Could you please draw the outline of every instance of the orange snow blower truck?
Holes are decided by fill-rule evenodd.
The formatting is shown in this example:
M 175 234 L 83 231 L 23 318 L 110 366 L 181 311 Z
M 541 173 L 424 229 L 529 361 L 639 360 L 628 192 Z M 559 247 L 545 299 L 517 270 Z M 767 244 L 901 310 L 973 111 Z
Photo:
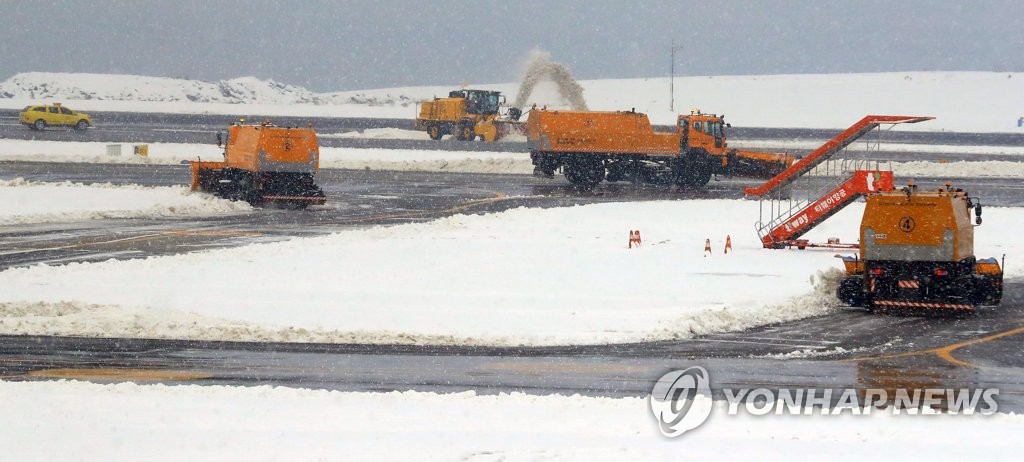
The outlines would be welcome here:
M 849 305 L 869 308 L 940 309 L 974 310 L 978 305 L 999 305 L 1003 290 L 1003 272 L 1000 262 L 994 258 L 976 259 L 974 252 L 974 227 L 981 224 L 982 205 L 965 191 L 951 188 L 947 187 L 931 191 L 918 191 L 916 186 L 910 185 L 901 189 L 868 194 L 860 229 L 859 256 L 843 258 L 847 276 L 836 290 L 838 298 Z M 971 209 L 976 217 L 972 225 Z
M 550 177 L 560 168 L 568 181 L 579 186 L 593 186 L 603 181 L 629 181 L 659 184 L 672 184 L 693 188 L 704 187 L 715 174 L 762 178 L 770 178 L 792 165 L 796 159 L 794 155 L 746 151 L 730 148 L 726 138 L 724 116 L 697 112 L 678 116 L 675 128 L 670 132 L 655 131 L 646 114 L 633 111 L 604 112 L 600 111 L 569 111 L 534 109 L 529 112 L 526 128 L 531 158 L 537 173 Z
M 316 134 L 312 128 L 278 127 L 265 122 L 257 125 L 232 124 L 226 131 L 226 141 L 223 132 L 217 133 L 218 147 L 224 146 L 224 161 L 190 161 L 192 190 L 206 191 L 230 200 L 242 200 L 254 205 L 275 204 L 303 208 L 309 205 L 323 205 L 326 200 L 324 192 L 314 181 L 319 166 L 319 148 Z

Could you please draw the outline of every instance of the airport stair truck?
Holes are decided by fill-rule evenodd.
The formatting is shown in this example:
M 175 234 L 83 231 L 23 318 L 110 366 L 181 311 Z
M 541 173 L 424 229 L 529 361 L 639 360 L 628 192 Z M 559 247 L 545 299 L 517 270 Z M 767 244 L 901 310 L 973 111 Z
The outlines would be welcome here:
M 632 181 L 637 183 L 674 184 L 689 188 L 703 188 L 715 174 L 770 178 L 793 164 L 796 158 L 792 155 L 746 151 L 729 148 L 726 139 L 724 117 L 713 114 L 695 113 L 679 116 L 673 131 L 655 132 L 646 114 L 630 111 L 569 111 L 534 109 L 529 112 L 526 124 L 527 141 L 536 173 L 551 176 L 560 169 L 569 182 L 582 187 L 591 187 L 603 181 Z
M 191 161 L 192 190 L 206 191 L 227 199 L 246 201 L 253 205 L 278 204 L 300 208 L 310 205 L 323 205 L 326 200 L 324 192 L 315 182 L 319 161 L 319 149 L 316 133 L 312 128 L 278 127 L 265 122 L 257 125 L 247 125 L 233 124 L 226 130 L 227 140 L 222 139 L 222 133 L 218 133 L 218 146 L 224 145 L 224 161 Z
M 813 244 L 800 237 L 813 228 L 858 199 L 868 194 L 894 189 L 894 179 L 891 171 L 879 169 L 877 164 L 869 170 L 865 161 L 846 162 L 834 174 L 840 178 L 838 184 L 827 184 L 823 191 L 812 192 L 806 197 L 793 199 L 789 189 L 803 176 L 863 136 L 882 125 L 893 126 L 906 123 L 916 123 L 933 119 L 933 117 L 870 115 L 863 118 L 760 186 L 744 189 L 747 195 L 760 197 L 761 217 L 755 226 L 764 248 L 778 249 L 795 246 L 800 249 L 810 246 L 832 246 L 847 247 L 837 243 L 825 245 Z M 824 177 L 829 177 L 833 172 L 826 171 Z
M 500 112 L 500 108 L 505 102 L 504 96 L 497 91 L 463 89 L 450 92 L 448 98 L 436 98 L 431 101 L 425 101 L 420 104 L 418 116 L 413 127 L 417 130 L 426 131 L 432 140 L 439 140 L 445 135 L 454 135 L 455 139 L 462 141 L 472 141 L 478 137 L 485 141 L 494 141 L 510 134 L 523 131 L 519 119 L 522 113 L 519 108 L 509 108 L 505 117 Z
M 1002 265 L 995 258 L 977 259 L 974 253 L 974 224 L 981 225 L 981 204 L 962 190 L 949 188 L 947 182 L 947 188 L 930 191 L 920 191 L 914 186 L 868 195 L 860 227 L 859 256 L 843 258 L 847 276 L 836 290 L 838 298 L 849 305 L 869 308 L 974 310 L 978 305 L 997 305 L 1001 302 L 1003 279 Z M 970 220 L 973 208 L 976 223 Z

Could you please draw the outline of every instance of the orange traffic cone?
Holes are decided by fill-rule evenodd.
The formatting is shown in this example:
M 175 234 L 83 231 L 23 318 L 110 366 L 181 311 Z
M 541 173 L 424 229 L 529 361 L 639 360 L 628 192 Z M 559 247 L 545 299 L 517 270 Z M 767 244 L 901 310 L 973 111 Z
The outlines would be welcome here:
M 704 256 L 706 257 L 710 256 L 712 252 L 711 247 L 710 239 L 706 239 L 705 244 L 704 252 Z
M 640 234 L 639 230 L 634 231 L 630 229 L 629 242 L 629 248 L 633 248 L 634 244 L 638 247 L 641 245 Z
M 724 252 L 726 254 L 727 254 L 732 250 L 731 237 L 730 235 L 727 235 L 725 243 Z

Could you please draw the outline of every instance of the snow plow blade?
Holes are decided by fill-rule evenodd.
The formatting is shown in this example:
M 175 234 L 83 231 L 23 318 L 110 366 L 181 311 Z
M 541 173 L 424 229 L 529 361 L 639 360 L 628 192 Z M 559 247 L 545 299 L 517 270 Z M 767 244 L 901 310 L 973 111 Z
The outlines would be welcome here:
M 736 176 L 747 177 L 762 179 L 769 179 L 774 177 L 788 168 L 797 160 L 795 155 L 787 154 L 734 150 L 729 157 L 729 168 L 731 173 Z

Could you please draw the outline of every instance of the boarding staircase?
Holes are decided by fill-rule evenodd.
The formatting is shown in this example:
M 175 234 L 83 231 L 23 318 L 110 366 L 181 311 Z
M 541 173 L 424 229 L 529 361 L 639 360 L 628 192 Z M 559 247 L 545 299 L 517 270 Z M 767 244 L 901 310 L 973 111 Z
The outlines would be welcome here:
M 831 161 L 830 157 L 839 152 L 866 134 L 883 125 L 887 125 L 889 129 L 898 124 L 920 122 L 933 119 L 933 117 L 868 115 L 760 186 L 745 189 L 745 194 L 759 197 L 761 216 L 755 226 L 764 248 L 784 248 L 792 245 L 801 248 L 809 244 L 799 237 L 862 196 L 872 192 L 894 189 L 894 180 L 891 170 L 881 168 L 881 162 L 859 159 Z M 797 188 L 797 182 L 806 182 L 808 173 L 812 173 L 813 179 L 827 180 L 816 188 Z M 792 198 L 792 190 L 809 190 L 815 191 L 800 198 Z

